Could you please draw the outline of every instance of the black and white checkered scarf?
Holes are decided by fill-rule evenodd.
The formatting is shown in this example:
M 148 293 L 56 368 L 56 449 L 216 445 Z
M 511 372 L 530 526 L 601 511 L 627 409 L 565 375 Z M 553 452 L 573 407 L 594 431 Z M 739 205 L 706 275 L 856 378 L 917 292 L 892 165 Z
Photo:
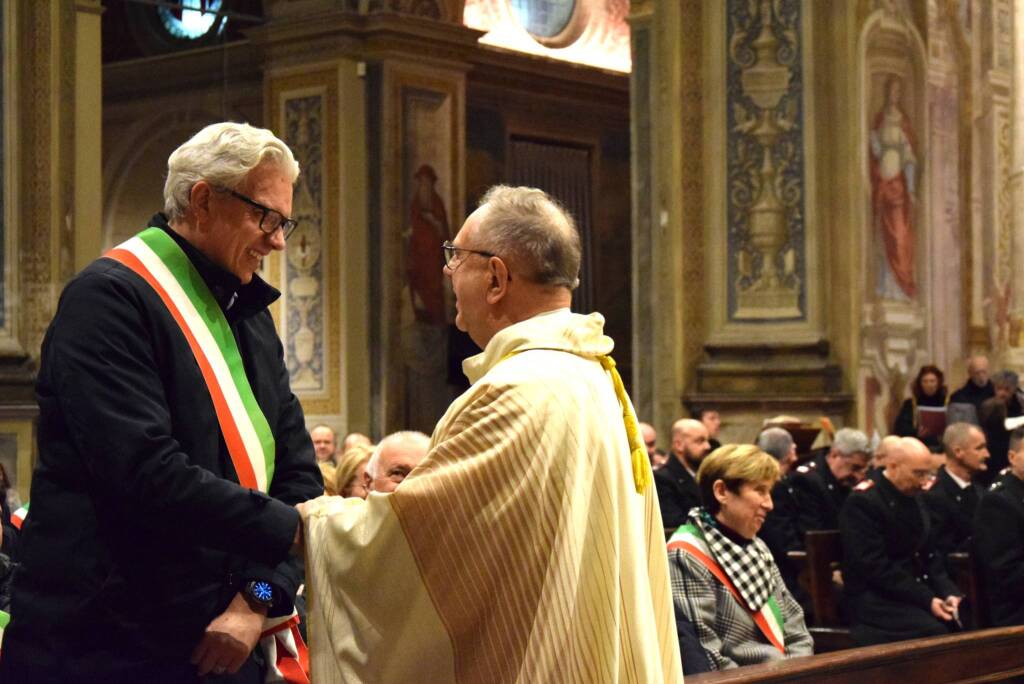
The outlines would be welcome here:
M 687 519 L 702 532 L 705 540 L 714 558 L 729 578 L 751 611 L 758 611 L 766 604 L 771 595 L 771 584 L 772 578 L 771 565 L 773 561 L 767 547 L 755 540 L 749 544 L 741 545 L 728 538 L 721 530 L 718 522 L 703 507 L 691 509 Z

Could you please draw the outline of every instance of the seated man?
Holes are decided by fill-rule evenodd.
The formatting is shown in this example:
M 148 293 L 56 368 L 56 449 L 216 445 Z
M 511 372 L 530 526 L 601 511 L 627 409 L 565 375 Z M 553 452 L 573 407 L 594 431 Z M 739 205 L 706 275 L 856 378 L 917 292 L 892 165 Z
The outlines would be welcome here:
M 704 459 L 697 474 L 703 506 L 691 510 L 686 523 L 674 533 L 668 544 L 670 577 L 675 610 L 695 626 L 702 646 L 714 669 L 718 670 L 813 654 L 813 642 L 805 625 L 803 611 L 787 589 L 768 548 L 756 535 L 772 506 L 771 489 L 778 478 L 778 462 L 753 445 L 725 445 Z
M 932 455 L 924 444 L 915 438 L 901 438 L 900 443 L 889 449 L 886 469 L 878 481 L 867 480 L 858 485 L 845 502 L 840 517 L 840 529 L 843 547 L 846 595 L 852 607 L 852 637 L 857 645 L 869 645 L 946 634 L 957 616 L 960 600 L 959 590 L 947 575 L 943 558 L 936 553 L 929 533 L 931 527 L 920 494 L 932 475 Z
M 780 570 L 788 588 L 799 598 L 800 589 L 797 580 L 799 568 L 787 558 L 787 551 L 801 549 L 802 542 L 797 526 L 798 511 L 792 490 L 790 469 L 795 464 L 797 459 L 795 442 L 788 431 L 780 427 L 769 427 L 762 431 L 757 440 L 757 447 L 779 461 L 780 477 L 771 491 L 773 509 L 767 516 L 758 536 L 767 544 Z
M 859 430 L 845 428 L 838 431 L 827 455 L 818 457 L 815 461 L 798 468 L 792 478 L 792 490 L 798 511 L 797 524 L 801 543 L 807 531 L 837 529 L 839 512 L 851 488 L 864 478 L 867 469 L 869 445 L 867 437 Z
M 684 523 L 690 509 L 700 505 L 700 495 L 696 480 L 696 473 L 702 460 L 710 451 L 708 430 L 704 424 L 695 419 L 680 419 L 672 425 L 671 453 L 666 464 L 654 473 L 664 528 L 674 528 Z
M 393 492 L 406 477 L 425 457 L 429 447 L 430 438 L 423 433 L 412 431 L 401 431 L 387 436 L 377 445 L 365 467 L 363 478 L 367 492 L 377 492 L 386 493 Z
M 1010 466 L 1009 472 L 998 480 L 982 498 L 978 506 L 974 529 L 974 552 L 988 593 L 988 607 L 992 626 L 1024 625 L 1024 428 L 1018 428 L 1010 434 L 1008 455 Z
M 985 470 L 989 456 L 984 433 L 977 427 L 963 422 L 949 425 L 942 436 L 946 460 L 933 485 L 922 495 L 933 525 L 936 550 L 944 557 L 954 551 L 969 552 L 974 516 L 977 505 L 984 491 L 980 485 L 972 481 L 977 473 Z
M 661 450 L 657 448 L 657 433 L 654 427 L 648 423 L 641 421 L 638 425 L 641 433 L 652 468 L 652 469 L 657 470 L 664 466 L 668 459 L 668 455 Z

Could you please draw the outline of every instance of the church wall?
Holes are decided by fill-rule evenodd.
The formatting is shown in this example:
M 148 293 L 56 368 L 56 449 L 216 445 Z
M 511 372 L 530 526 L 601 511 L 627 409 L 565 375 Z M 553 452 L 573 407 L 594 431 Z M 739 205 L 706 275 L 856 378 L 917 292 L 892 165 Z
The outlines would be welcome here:
M 657 353 L 637 365 L 635 398 L 661 430 L 689 409 L 712 405 L 725 410 L 725 439 L 752 439 L 761 418 L 784 411 L 806 420 L 822 415 L 885 434 L 918 366 L 933 361 L 945 369 L 952 388 L 963 383 L 965 355 L 973 351 L 991 352 L 995 366 L 1013 360 L 1020 329 L 1010 284 L 1015 240 L 1011 203 L 1012 155 L 1008 2 L 970 3 L 942 0 L 852 0 L 848 2 L 710 3 L 633 3 L 634 266 L 659 267 L 654 253 L 675 255 L 678 243 L 699 244 L 685 220 L 694 213 L 702 218 L 703 266 L 696 268 L 679 255 L 662 262 L 669 271 L 661 278 L 633 277 L 650 284 L 651 300 L 675 303 L 674 346 L 657 348 L 662 333 L 648 321 L 650 302 L 634 306 L 634 340 L 638 348 Z M 871 142 L 887 136 L 886 144 L 904 142 L 902 157 L 883 160 L 882 147 Z M 683 140 L 694 130 L 703 142 L 701 158 Z M 695 301 L 683 286 L 695 277 L 700 293 Z M 683 98 L 683 83 L 698 83 L 696 96 Z M 696 121 L 685 112 L 696 102 L 701 115 Z M 688 163 L 700 169 L 695 182 L 687 173 Z M 773 184 L 781 190 L 773 197 L 762 192 Z M 767 12 L 772 30 L 763 32 Z
M 536 142 L 557 152 L 560 147 L 587 155 L 589 166 L 589 214 L 576 219 L 587 224 L 590 237 L 584 236 L 584 271 L 573 301 L 582 312 L 598 311 L 606 317 L 605 332 L 615 340 L 614 356 L 627 385 L 631 377 L 632 359 L 631 307 L 630 152 L 628 112 L 624 77 L 602 77 L 603 93 L 549 80 L 532 91 L 521 90 L 514 84 L 496 86 L 489 70 L 470 71 L 467 87 L 467 157 L 465 211 L 469 215 L 486 189 L 494 184 L 517 182 L 510 149 L 517 141 Z M 553 184 L 570 172 L 555 159 L 549 168 Z M 556 195 L 563 187 L 544 188 Z

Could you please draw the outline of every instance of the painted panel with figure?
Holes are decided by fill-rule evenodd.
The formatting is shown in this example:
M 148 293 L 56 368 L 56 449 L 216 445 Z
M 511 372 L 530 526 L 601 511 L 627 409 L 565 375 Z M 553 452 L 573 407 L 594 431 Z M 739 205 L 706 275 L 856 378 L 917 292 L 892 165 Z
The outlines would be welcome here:
M 917 297 L 915 210 L 918 194 L 918 172 L 917 145 L 914 125 L 904 109 L 903 101 L 905 88 L 903 75 L 889 73 L 876 76 L 872 81 L 877 82 L 880 76 L 885 76 L 881 91 L 882 102 L 875 113 L 870 131 L 869 146 L 873 230 L 876 237 L 876 245 L 880 246 L 875 293 L 879 298 L 902 301 L 912 300 Z

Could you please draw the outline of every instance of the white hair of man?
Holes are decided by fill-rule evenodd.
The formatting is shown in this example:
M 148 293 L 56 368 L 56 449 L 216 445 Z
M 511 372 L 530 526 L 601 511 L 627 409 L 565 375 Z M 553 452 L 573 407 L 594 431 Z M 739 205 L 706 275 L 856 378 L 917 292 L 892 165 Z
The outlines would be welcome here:
M 870 454 L 870 445 L 868 437 L 861 431 L 853 428 L 844 428 L 837 431 L 832 444 L 832 449 L 845 456 L 849 456 L 856 453 Z
M 381 456 L 386 449 L 400 445 L 412 446 L 427 451 L 431 439 L 422 432 L 414 431 L 399 431 L 385 437 L 376 445 L 364 471 L 372 478 L 379 477 L 378 469 Z
M 206 126 L 174 151 L 168 159 L 168 173 L 164 188 L 164 211 L 171 223 L 183 218 L 188 210 L 192 188 L 201 179 L 215 186 L 236 190 L 254 168 L 266 162 L 278 165 L 293 185 L 299 176 L 299 166 L 288 146 L 267 129 L 257 128 L 243 123 L 223 122 Z
M 778 427 L 771 427 L 762 431 L 757 440 L 757 447 L 770 455 L 778 461 L 782 461 L 788 457 L 794 441 L 790 433 L 785 429 Z
M 488 207 L 477 229 L 481 247 L 527 270 L 526 277 L 531 281 L 541 285 L 574 289 L 578 286 L 582 251 L 580 238 L 573 218 L 558 202 L 541 190 L 534 188 L 498 185 L 489 189 L 478 205 Z

